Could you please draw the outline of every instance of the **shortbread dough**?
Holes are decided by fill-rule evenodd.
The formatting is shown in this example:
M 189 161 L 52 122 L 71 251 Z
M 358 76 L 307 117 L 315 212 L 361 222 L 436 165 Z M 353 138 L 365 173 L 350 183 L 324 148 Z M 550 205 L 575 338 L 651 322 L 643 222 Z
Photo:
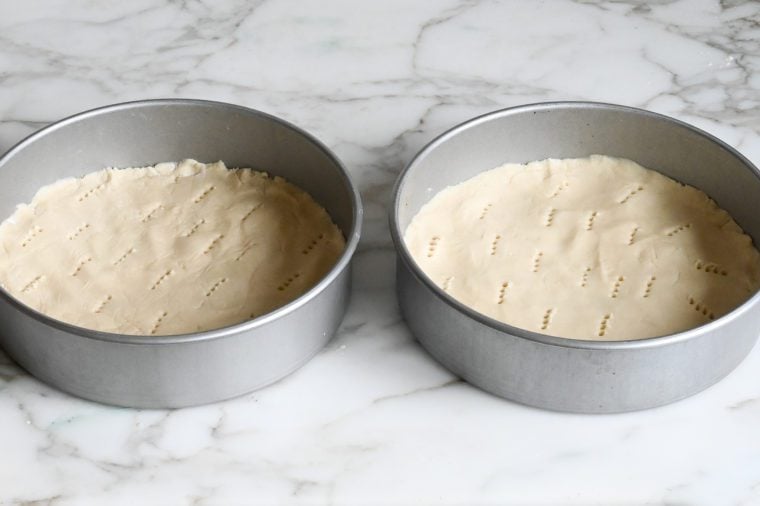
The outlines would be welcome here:
M 627 160 L 597 155 L 582 159 L 552 159 L 524 164 L 506 164 L 439 192 L 418 212 L 405 232 L 405 241 L 418 265 L 435 283 L 454 298 L 484 314 L 514 326 L 548 335 L 587 340 L 628 340 L 661 336 L 702 325 L 731 311 L 760 289 L 760 254 L 732 218 L 704 193 Z
M 335 263 L 345 248 L 344 238 L 327 213 L 308 194 L 282 179 L 249 169 L 228 170 L 221 161 L 208 165 L 187 159 L 180 163 L 163 163 L 152 167 L 102 170 L 78 179 L 66 179 L 40 189 L 29 205 L 21 205 L 11 217 L 0 225 L 0 285 L 22 302 L 53 318 L 86 328 L 133 335 L 171 335 L 219 328 L 260 316 L 296 298 L 317 283 Z

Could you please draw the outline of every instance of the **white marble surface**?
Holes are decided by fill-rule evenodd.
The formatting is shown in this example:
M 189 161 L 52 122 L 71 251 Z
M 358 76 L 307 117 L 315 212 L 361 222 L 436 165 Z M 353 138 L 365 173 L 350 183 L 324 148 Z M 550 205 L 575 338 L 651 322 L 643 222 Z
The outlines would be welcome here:
M 554 99 L 592 99 L 639 106 L 678 117 L 709 130 L 760 163 L 760 3 L 748 1 L 484 1 L 470 0 L 354 2 L 348 1 L 159 1 L 28 0 L 0 2 L 0 151 L 45 123 L 88 108 L 125 100 L 160 97 L 191 97 L 230 101 L 280 115 L 311 131 L 336 151 L 361 187 L 366 209 L 365 233 L 356 259 L 353 302 L 339 335 L 310 364 L 276 385 L 229 402 L 177 411 L 141 411 L 101 406 L 67 396 L 36 381 L 0 354 L 0 504 L 68 505 L 79 504 L 667 504 L 760 505 L 760 348 L 720 384 L 690 399 L 659 409 L 614 416 L 581 416 L 540 411 L 497 399 L 455 379 L 420 350 L 399 316 L 393 292 L 394 256 L 385 221 L 390 188 L 398 171 L 426 141 L 457 122 L 504 106 Z

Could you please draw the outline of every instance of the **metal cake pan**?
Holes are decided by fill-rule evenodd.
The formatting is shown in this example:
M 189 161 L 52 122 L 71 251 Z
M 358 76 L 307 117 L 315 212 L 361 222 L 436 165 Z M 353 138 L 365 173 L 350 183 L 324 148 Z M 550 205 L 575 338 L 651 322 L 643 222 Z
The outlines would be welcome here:
M 760 196 L 760 173 L 745 157 L 720 140 L 688 124 L 655 113 L 616 105 L 580 102 L 560 102 L 528 105 L 492 112 L 455 127 L 428 144 L 404 169 L 394 190 L 390 226 L 397 253 L 397 289 L 401 310 L 412 332 L 433 357 L 463 379 L 493 394 L 528 405 L 555 410 L 586 413 L 610 413 L 645 409 L 673 402 L 709 387 L 733 370 L 749 353 L 760 334 L 760 293 L 726 315 L 700 327 L 676 334 L 635 341 L 585 341 L 548 336 L 507 325 L 472 310 L 445 293 L 419 268 L 403 241 L 403 235 L 414 214 L 440 190 L 507 162 L 525 162 L 550 158 L 584 157 L 595 153 L 630 159 L 702 190 L 730 213 L 756 244 L 760 244 L 760 218 L 756 212 Z
M 9 217 L 18 203 L 29 202 L 40 186 L 107 167 L 149 166 L 158 162 L 192 158 L 205 162 L 222 160 L 230 167 L 253 167 L 283 177 L 305 190 L 326 209 L 346 237 L 346 248 L 337 263 L 317 285 L 292 302 L 256 319 L 214 331 L 170 336 L 134 336 L 100 332 L 73 326 L 50 318 L 22 304 L 0 288 L 0 345 L 16 362 L 39 379 L 69 393 L 99 402 L 132 407 L 169 408 L 207 403 L 237 396 L 275 382 L 303 365 L 328 342 L 342 319 L 349 299 L 351 258 L 359 241 L 362 213 L 359 195 L 341 162 L 322 144 L 306 132 L 278 118 L 248 108 L 217 102 L 172 99 L 143 101 L 113 105 L 79 114 L 51 125 L 26 138 L 0 158 L 0 220 Z

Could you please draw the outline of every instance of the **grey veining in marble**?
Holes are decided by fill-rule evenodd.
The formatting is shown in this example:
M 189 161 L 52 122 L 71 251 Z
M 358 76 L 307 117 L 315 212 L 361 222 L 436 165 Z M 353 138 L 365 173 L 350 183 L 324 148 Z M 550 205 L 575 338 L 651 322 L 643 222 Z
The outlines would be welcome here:
M 453 378 L 420 349 L 399 317 L 393 292 L 394 256 L 387 229 L 387 205 L 395 175 L 419 148 L 445 129 L 472 116 L 511 105 L 557 99 L 601 100 L 648 108 L 693 123 L 736 147 L 756 163 L 760 163 L 760 2 L 732 0 L 584 1 L 396 0 L 381 2 L 261 0 L 100 2 L 87 0 L 0 1 L 0 151 L 49 122 L 85 109 L 126 100 L 163 97 L 192 97 L 234 102 L 281 116 L 314 133 L 343 159 L 361 188 L 366 209 L 364 236 L 355 261 L 354 301 L 338 336 L 306 367 L 270 388 L 225 403 L 175 411 L 140 411 L 101 406 L 67 396 L 34 380 L 0 354 L 0 504 L 68 505 L 83 504 L 665 504 L 760 505 L 760 350 L 756 350 L 733 374 L 708 391 L 671 406 L 638 413 L 609 416 L 566 415 L 535 410 L 489 396 Z

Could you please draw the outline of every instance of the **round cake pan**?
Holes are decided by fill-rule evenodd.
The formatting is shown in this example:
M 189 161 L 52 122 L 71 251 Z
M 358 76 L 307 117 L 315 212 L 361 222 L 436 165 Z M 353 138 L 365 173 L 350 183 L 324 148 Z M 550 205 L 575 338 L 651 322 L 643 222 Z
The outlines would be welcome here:
M 73 326 L 50 318 L 22 304 L 4 290 L 0 290 L 0 346 L 25 369 L 46 383 L 83 398 L 122 406 L 168 408 L 202 404 L 237 396 L 274 382 L 302 366 L 328 342 L 342 319 L 349 299 L 351 258 L 359 240 L 362 212 L 359 195 L 341 162 L 322 144 L 303 130 L 275 117 L 248 108 L 217 102 L 172 99 L 124 103 L 90 111 L 59 121 L 26 138 L 0 158 L 0 220 L 10 216 L 18 203 L 29 202 L 40 186 L 107 167 L 132 167 L 191 158 L 205 162 L 224 161 L 228 167 L 250 167 L 283 177 L 308 192 L 329 213 L 346 238 L 346 248 L 337 263 L 317 285 L 292 302 L 256 319 L 218 330 L 173 336 L 134 336 L 100 332 Z
M 586 157 L 594 153 L 627 158 L 708 193 L 759 245 L 760 225 L 756 204 L 760 201 L 760 173 L 746 158 L 720 140 L 692 126 L 658 114 L 622 106 L 595 103 L 563 102 L 528 105 L 502 110 L 473 119 L 441 135 L 422 150 L 404 170 L 396 185 L 389 226 L 397 249 L 397 288 L 401 310 L 412 332 L 431 355 L 457 375 L 486 391 L 521 403 L 554 410 L 589 413 L 623 412 L 663 405 L 702 391 L 732 371 L 753 347 L 760 331 L 760 294 L 756 294 L 735 310 L 712 322 L 682 333 L 634 341 L 584 341 L 543 335 L 501 323 L 463 305 L 440 289 L 416 264 L 402 238 L 412 218 L 438 191 L 508 162 L 521 163 L 549 158 Z

